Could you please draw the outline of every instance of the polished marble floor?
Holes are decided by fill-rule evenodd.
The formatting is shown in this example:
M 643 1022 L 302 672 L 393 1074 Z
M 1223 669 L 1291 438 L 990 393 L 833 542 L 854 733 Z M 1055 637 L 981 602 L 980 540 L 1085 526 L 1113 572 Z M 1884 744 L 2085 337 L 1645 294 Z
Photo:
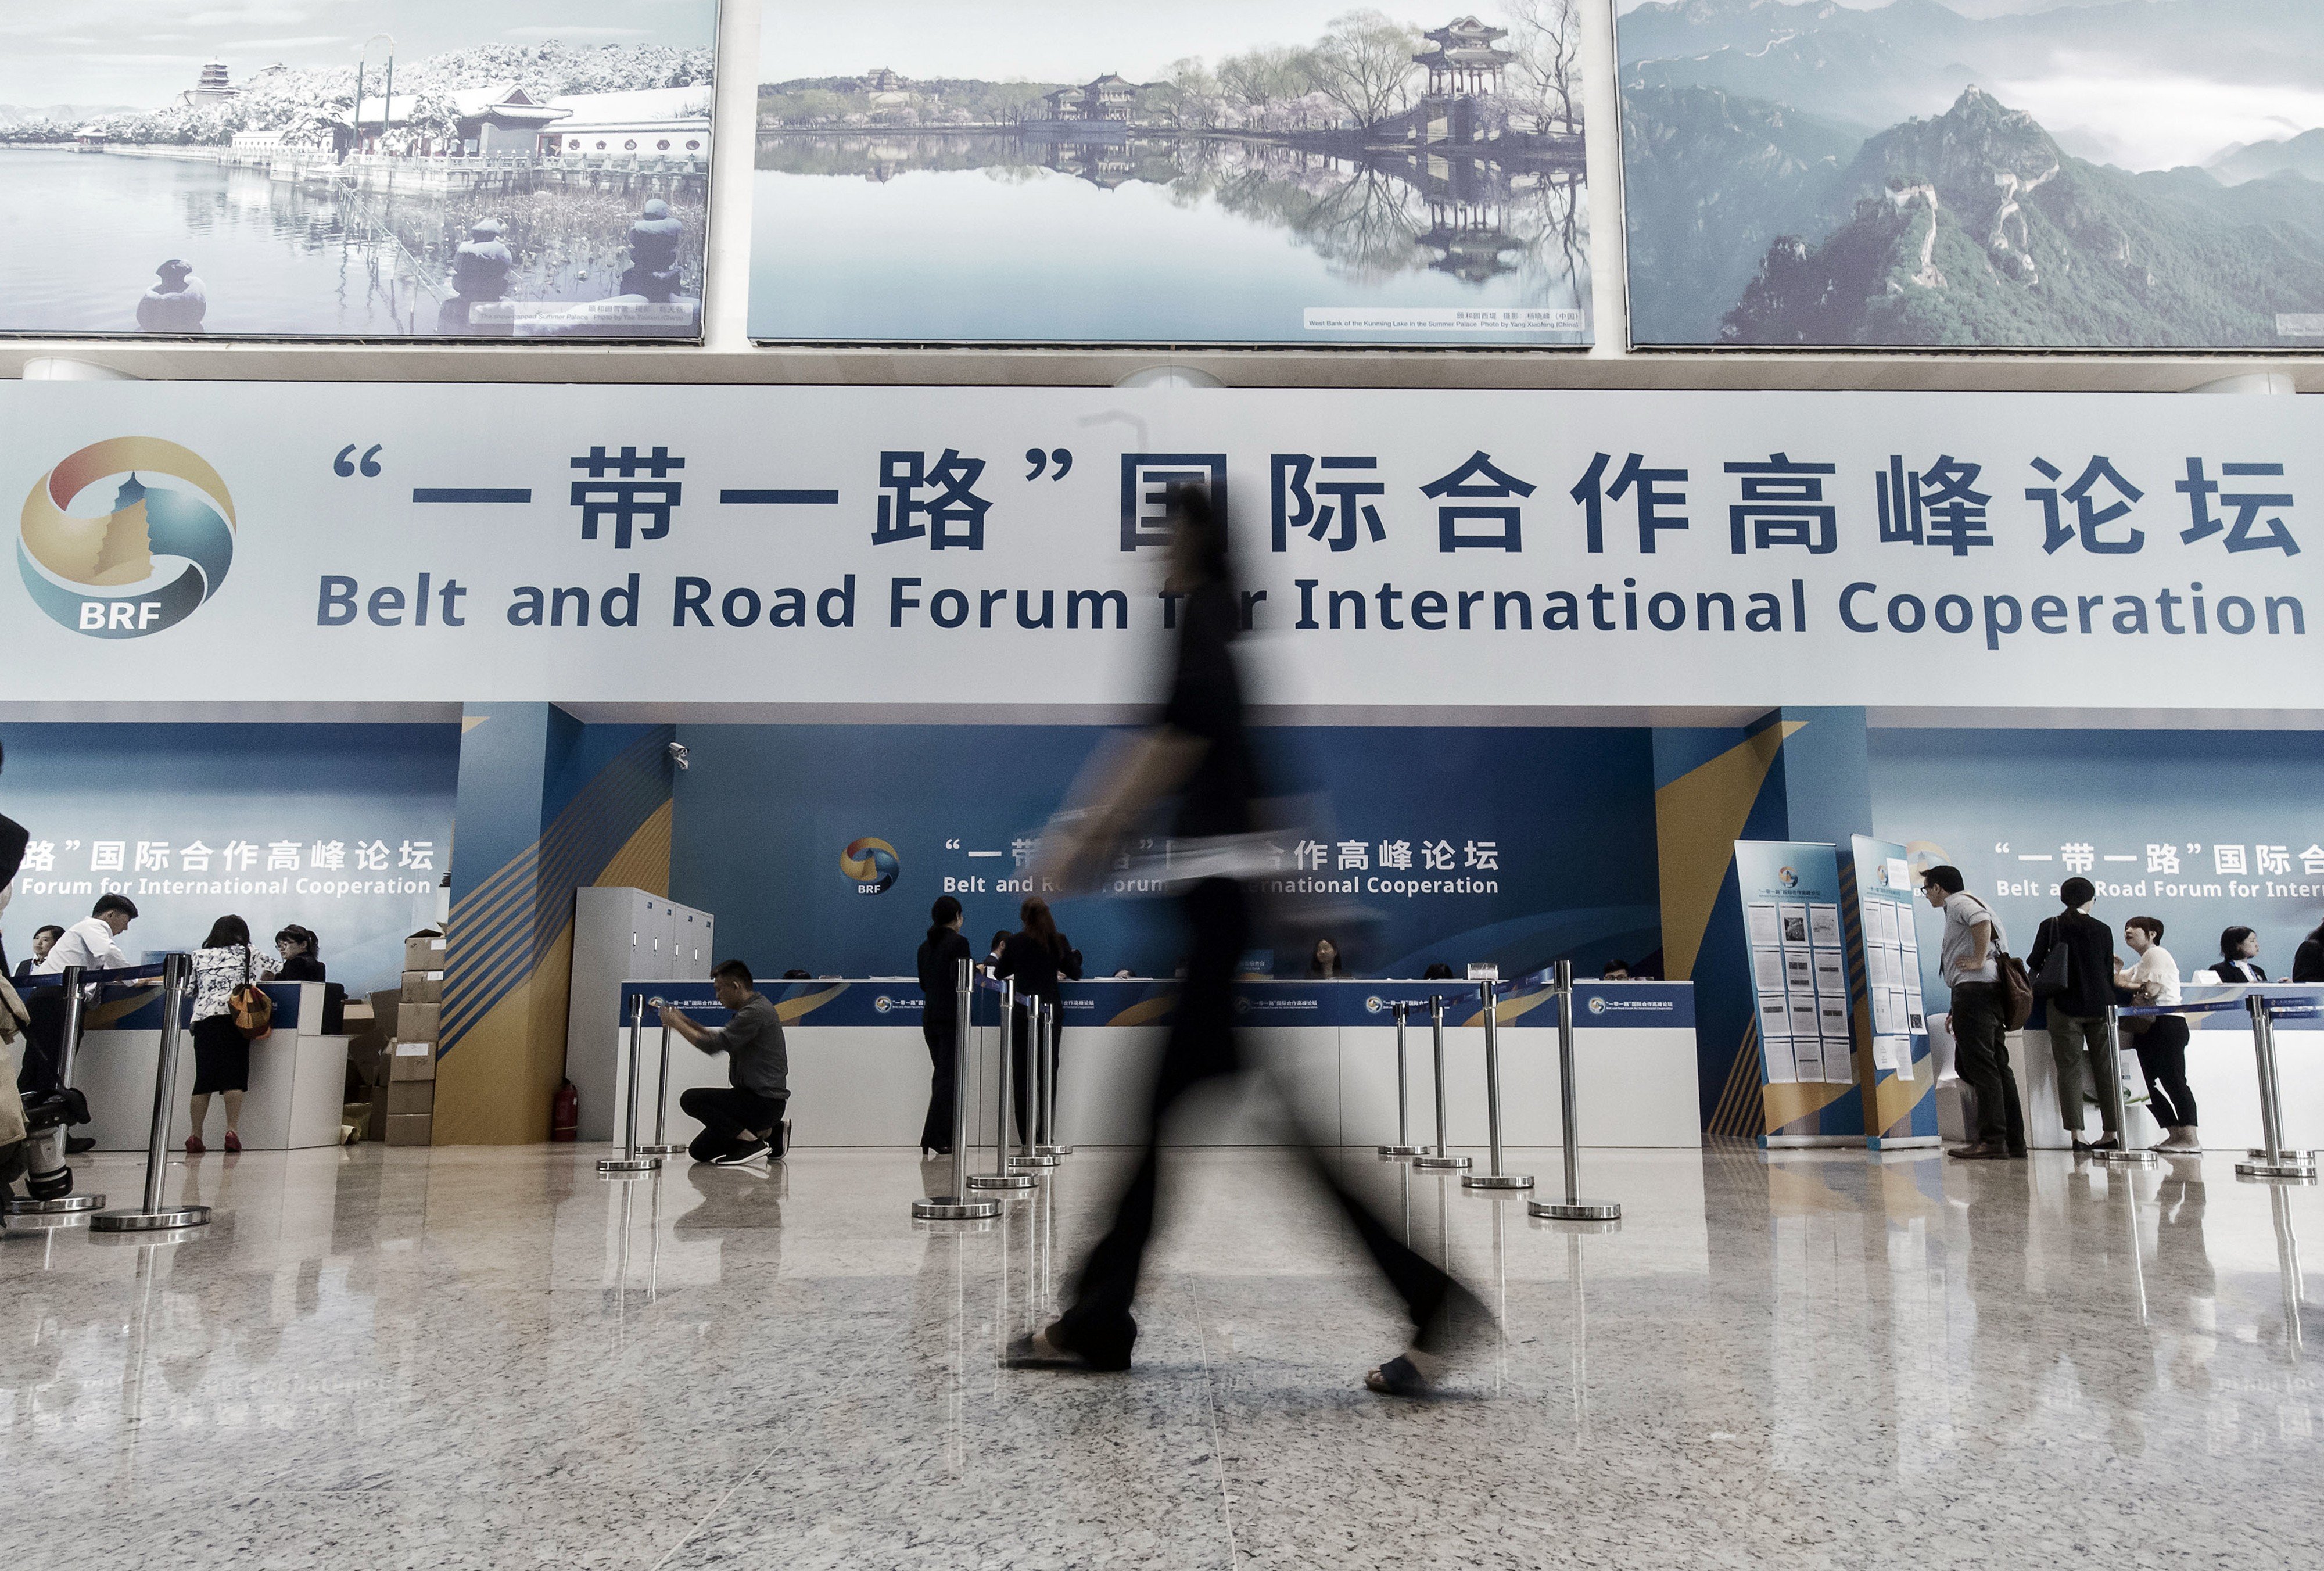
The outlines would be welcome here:
M 1118 1153 L 1085 1151 L 986 1232 L 927 1227 L 907 1216 L 924 1174 L 908 1151 L 805 1151 L 775 1171 L 673 1168 L 639 1183 L 600 1181 L 588 1148 L 383 1150 L 207 1156 L 172 1176 L 220 1218 L 189 1242 L 154 1246 L 17 1225 L 0 1246 L 1 1566 L 17 1571 L 189 1567 L 1502 1567 L 2316 1566 L 2324 1564 L 2323 1310 L 2301 1283 L 2299 1244 L 2324 1253 L 2324 1192 L 2240 1184 L 2223 1152 L 2128 1176 L 2058 1156 L 1967 1167 L 1931 1154 L 1587 1152 L 1586 1189 L 1624 1204 L 1618 1225 L 1572 1228 L 1358 1152 L 1344 1169 L 1502 1312 L 1501 1332 L 1462 1362 L 1448 1400 L 1416 1407 L 1362 1391 L 1360 1370 L 1397 1346 L 1398 1325 L 1350 1235 L 1276 1152 L 1187 1152 L 1175 1167 L 1167 1242 L 1148 1264 L 1139 1367 L 1129 1376 L 1064 1377 L 1001 1370 L 999 1345 L 1039 1314 L 1123 1171 Z M 138 1163 L 111 1158 L 84 1169 L 83 1187 L 133 1193 Z M 1554 1152 L 1523 1152 L 1513 1165 L 1554 1173 Z

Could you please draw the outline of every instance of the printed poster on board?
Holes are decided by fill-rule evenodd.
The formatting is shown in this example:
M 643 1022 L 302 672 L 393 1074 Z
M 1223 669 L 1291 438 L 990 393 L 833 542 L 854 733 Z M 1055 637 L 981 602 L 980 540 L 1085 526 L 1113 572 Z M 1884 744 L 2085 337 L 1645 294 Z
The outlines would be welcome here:
M 1877 1150 L 1886 1145 L 1933 1143 L 1938 1134 L 1933 1092 L 1934 1072 L 1920 978 L 1921 956 L 1914 919 L 1920 884 L 1906 846 L 1860 836 L 1852 836 L 1849 864 L 1841 871 L 1845 906 L 1852 909 L 1857 972 L 1861 984 L 1855 990 L 1854 1032 L 1860 1058 L 1868 1063 L 1868 1144 Z
M 765 0 L 758 82 L 750 334 L 760 341 L 1076 342 L 1586 346 L 1591 338 L 1580 0 L 1488 0 L 1473 8 L 1351 7 L 1333 0 L 1255 0 L 1235 6 L 1093 5 L 1054 0 Z
M 1735 863 L 1757 1006 L 1764 1111 L 1763 1144 L 1852 1143 L 1864 1136 L 1850 1010 L 1849 970 L 1843 919 L 1843 890 L 1834 846 L 1817 843 L 1737 841 Z
M 1632 342 L 1640 346 L 2316 348 L 2324 330 L 2324 9 L 2303 0 L 2163 0 L 2100 5 L 2047 0 L 1758 0 L 1755 4 L 1618 0 L 1617 34 Z
M 551 8 L 487 0 L 313 0 L 294 5 L 219 5 L 205 0 L 76 0 L 71 5 L 13 5 L 0 59 L 0 199 L 15 218 L 0 236 L 0 333 L 387 339 L 699 339 L 705 266 L 717 0 L 566 0 Z

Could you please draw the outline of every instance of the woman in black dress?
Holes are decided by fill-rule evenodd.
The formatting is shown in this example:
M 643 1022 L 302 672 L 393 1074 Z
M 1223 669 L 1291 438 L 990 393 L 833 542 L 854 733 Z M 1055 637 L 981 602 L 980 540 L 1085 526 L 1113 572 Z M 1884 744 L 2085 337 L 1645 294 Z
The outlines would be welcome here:
M 207 1150 L 201 1136 L 212 1095 L 223 1095 L 226 1125 L 224 1149 L 230 1153 L 242 1151 L 237 1124 L 249 1075 L 249 1043 L 235 1022 L 229 1002 L 235 991 L 246 984 L 272 978 L 282 965 L 278 954 L 255 950 L 244 919 L 231 915 L 219 918 L 192 960 L 197 991 L 190 1017 L 197 1067 L 185 1151 L 198 1156 Z

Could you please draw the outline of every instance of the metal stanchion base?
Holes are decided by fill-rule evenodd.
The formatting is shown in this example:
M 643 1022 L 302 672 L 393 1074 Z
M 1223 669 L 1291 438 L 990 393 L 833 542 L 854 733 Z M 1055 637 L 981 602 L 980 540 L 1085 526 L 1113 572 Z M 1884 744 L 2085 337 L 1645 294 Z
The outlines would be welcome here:
M 2117 1149 L 2095 1151 L 2089 1154 L 2100 1162 L 2130 1165 L 2153 1165 L 2160 1160 L 2154 1151 L 2143 1149 Z
M 2273 1153 L 2278 1160 L 2297 1164 L 2315 1164 L 2320 1153 L 2312 1150 L 2287 1150 Z M 2264 1161 L 2270 1160 L 2270 1153 L 2262 1148 L 2248 1148 L 2246 1155 L 2250 1161 Z
M 999 1215 L 1000 1202 L 972 1197 L 938 1197 L 914 1201 L 911 1206 L 913 1219 L 927 1221 L 972 1221 L 990 1219 Z
M 2260 1160 L 2235 1163 L 2235 1172 L 2238 1178 L 2309 1183 L 2316 1183 L 2319 1171 L 2313 1163 L 2296 1160 L 2287 1157 L 2274 1161 Z
M 664 1157 L 687 1153 L 690 1147 L 679 1144 L 644 1144 L 637 1148 L 641 1155 Z
M 1028 1174 L 1011 1173 L 1008 1174 L 983 1173 L 969 1175 L 966 1182 L 971 1188 L 1011 1191 L 1027 1191 L 1038 1187 L 1039 1179 Z
M 23 1197 L 9 1197 L 5 1206 L 6 1214 L 13 1215 L 50 1215 L 73 1214 L 99 1210 L 106 1205 L 107 1196 L 101 1194 L 70 1194 L 49 1199 L 34 1199 Z
M 1609 1221 L 1620 1219 L 1621 1210 L 1619 1203 L 1577 1200 L 1554 1201 L 1536 1200 L 1529 1201 L 1527 1209 L 1530 1215 L 1566 1221 Z
M 1058 1167 L 1060 1159 L 1055 1155 L 1047 1153 L 1038 1148 L 1033 1155 L 1012 1154 L 1010 1159 L 1010 1169 L 1037 1169 L 1046 1170 Z
M 1037 1154 L 1056 1158 L 1061 1158 L 1072 1155 L 1075 1148 L 1070 1145 L 1050 1144 L 1040 1144 L 1034 1148 Z
M 1434 1170 L 1456 1170 L 1466 1169 L 1473 1166 L 1471 1159 L 1465 1156 L 1436 1155 L 1432 1153 L 1420 1155 L 1414 1159 L 1414 1166 L 1418 1169 Z
M 598 1160 L 595 1165 L 598 1172 L 603 1176 L 628 1178 L 640 1176 L 659 1169 L 662 1164 L 659 1157 L 640 1156 L 636 1158 L 616 1157 Z
M 206 1225 L 211 1221 L 212 1210 L 208 1206 L 190 1205 L 176 1206 L 166 1206 L 155 1211 L 103 1211 L 90 1218 L 91 1231 L 100 1233 L 136 1233 L 167 1231 Z
M 1403 1144 L 1381 1144 L 1377 1149 L 1380 1157 L 1389 1159 L 1403 1159 L 1417 1157 L 1427 1153 L 1430 1148 L 1425 1146 Z
M 1536 1181 L 1530 1174 L 1464 1174 L 1461 1181 L 1464 1188 L 1474 1190 L 1489 1190 L 1499 1191 L 1531 1189 Z

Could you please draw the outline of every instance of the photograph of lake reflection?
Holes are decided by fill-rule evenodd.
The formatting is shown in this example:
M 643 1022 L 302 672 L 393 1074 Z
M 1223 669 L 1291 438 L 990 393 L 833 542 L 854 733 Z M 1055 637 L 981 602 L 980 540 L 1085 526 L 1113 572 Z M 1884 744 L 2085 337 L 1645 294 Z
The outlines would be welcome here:
M 1476 12 L 1350 9 L 1346 0 L 1195 0 L 1162 7 L 1096 0 L 884 0 L 853 6 L 765 0 L 757 107 L 750 335 L 760 341 L 1259 343 L 1574 347 L 1591 342 L 1579 0 L 1490 0 Z
M 0 333 L 500 339 L 698 339 L 705 261 L 716 0 L 562 0 L 550 24 L 540 8 L 503 0 L 295 0 L 263 5 L 203 0 L 79 0 L 12 15 L 0 57 L 0 199 L 18 218 L 0 234 Z

